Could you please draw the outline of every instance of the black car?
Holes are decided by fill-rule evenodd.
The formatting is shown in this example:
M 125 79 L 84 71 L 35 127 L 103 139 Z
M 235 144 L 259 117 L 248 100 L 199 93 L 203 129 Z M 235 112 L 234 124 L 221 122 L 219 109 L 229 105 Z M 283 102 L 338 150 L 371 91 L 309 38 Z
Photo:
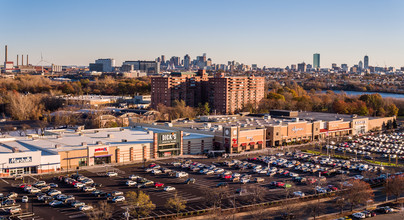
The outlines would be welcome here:
M 193 178 L 189 178 L 183 183 L 187 184 L 191 184 L 195 183 L 196 180 Z
M 220 182 L 222 183 L 219 183 L 215 186 L 218 187 L 228 187 L 228 183 L 224 182 Z

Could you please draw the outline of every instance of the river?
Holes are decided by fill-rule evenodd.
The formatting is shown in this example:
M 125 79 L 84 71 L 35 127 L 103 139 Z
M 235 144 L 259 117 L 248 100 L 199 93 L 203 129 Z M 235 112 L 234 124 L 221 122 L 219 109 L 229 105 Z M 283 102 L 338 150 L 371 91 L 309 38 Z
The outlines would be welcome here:
M 370 92 L 352 91 L 346 91 L 336 90 L 332 90 L 333 92 L 338 94 L 342 92 L 344 92 L 348 95 L 356 96 L 358 95 L 369 94 L 373 94 L 377 93 L 381 95 L 384 98 L 391 98 L 400 99 L 404 99 L 404 94 L 387 93 L 379 92 Z M 322 92 L 326 92 L 325 90 Z

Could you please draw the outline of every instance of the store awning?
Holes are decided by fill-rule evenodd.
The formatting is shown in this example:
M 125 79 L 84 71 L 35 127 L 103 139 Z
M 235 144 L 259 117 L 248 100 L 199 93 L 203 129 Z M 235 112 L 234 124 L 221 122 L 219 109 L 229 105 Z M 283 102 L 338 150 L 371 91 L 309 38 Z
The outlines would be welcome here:
M 233 144 L 232 147 L 236 148 L 237 146 L 238 148 L 238 144 Z
M 241 146 L 246 146 L 247 144 L 246 143 L 242 143 Z
M 170 148 L 168 149 L 161 149 L 157 151 L 160 152 L 165 152 L 177 150 L 178 150 L 179 152 L 180 148 Z
M 257 144 L 263 144 L 263 142 L 262 141 L 258 141 Z
M 111 154 L 107 154 L 109 155 L 104 155 L 94 156 L 94 158 L 107 157 L 109 157 L 113 155 Z
M 250 142 L 249 145 L 255 145 L 255 142 Z

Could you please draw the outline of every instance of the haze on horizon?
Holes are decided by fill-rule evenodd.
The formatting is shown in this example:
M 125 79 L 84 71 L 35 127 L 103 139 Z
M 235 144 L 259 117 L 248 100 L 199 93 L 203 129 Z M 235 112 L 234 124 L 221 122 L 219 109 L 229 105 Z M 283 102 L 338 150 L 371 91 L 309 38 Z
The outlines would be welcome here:
M 301 62 L 312 63 L 313 53 L 321 53 L 321 67 L 331 67 L 331 63 L 346 63 L 350 66 L 358 63 L 366 55 L 370 56 L 370 66 L 404 66 L 404 13 L 404 1 L 400 0 L 335 0 L 331 1 L 317 0 L 289 0 L 281 1 L 269 0 L 245 1 L 235 0 L 207 1 L 165 0 L 135 1 L 125 0 L 110 1 L 104 0 L 73 1 L 29 0 L 17 0 L 11 1 L 1 0 L 2 9 L 0 18 L 3 22 L 0 34 L 0 61 L 4 62 L 4 44 L 9 46 L 9 60 L 16 61 L 16 54 L 29 54 L 31 63 L 35 65 L 39 62 L 42 53 L 45 60 L 58 65 L 85 65 L 99 58 L 114 58 L 119 66 L 124 60 L 153 60 L 157 57 L 164 54 L 166 58 L 188 54 L 193 58 L 204 53 L 216 63 L 224 63 L 233 60 L 246 64 L 258 64 L 259 66 L 284 67 Z

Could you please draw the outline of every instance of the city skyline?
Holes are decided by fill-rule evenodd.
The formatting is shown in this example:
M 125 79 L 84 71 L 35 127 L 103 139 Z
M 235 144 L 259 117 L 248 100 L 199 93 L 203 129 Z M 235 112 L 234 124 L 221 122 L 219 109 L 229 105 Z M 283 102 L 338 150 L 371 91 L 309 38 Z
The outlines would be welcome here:
M 321 53 L 321 67 L 331 67 L 331 63 L 357 65 L 367 54 L 370 58 L 368 66 L 393 66 L 398 68 L 404 66 L 404 56 L 401 52 L 404 48 L 400 37 L 404 30 L 401 24 L 404 17 L 400 12 L 404 7 L 404 1 L 389 1 L 340 1 L 336 2 L 308 1 L 303 2 L 297 1 L 278 2 L 272 1 L 257 1 L 253 3 L 245 1 L 205 1 L 201 3 L 182 1 L 167 2 L 163 1 L 152 1 L 142 2 L 120 1 L 115 4 L 98 4 L 94 1 L 72 3 L 41 1 L 33 3 L 29 1 L 15 1 L 2 3 L 8 10 L 0 14 L 0 18 L 6 21 L 0 39 L 1 50 L 6 43 L 9 47 L 9 60 L 15 61 L 17 55 L 29 54 L 31 63 L 35 65 L 39 62 L 42 52 L 44 60 L 60 65 L 87 65 L 97 59 L 110 57 L 115 59 L 118 65 L 127 60 L 152 60 L 164 54 L 168 57 L 189 54 L 192 59 L 206 52 L 215 64 L 224 64 L 233 60 L 249 65 L 256 64 L 260 67 L 284 67 L 303 62 L 307 64 L 312 63 L 314 53 Z M 4 50 L 0 54 L 0 60 L 4 60 Z M 358 9 L 367 13 L 357 13 Z M 37 13 L 42 10 L 47 13 Z M 385 16 L 373 16 L 377 14 Z

